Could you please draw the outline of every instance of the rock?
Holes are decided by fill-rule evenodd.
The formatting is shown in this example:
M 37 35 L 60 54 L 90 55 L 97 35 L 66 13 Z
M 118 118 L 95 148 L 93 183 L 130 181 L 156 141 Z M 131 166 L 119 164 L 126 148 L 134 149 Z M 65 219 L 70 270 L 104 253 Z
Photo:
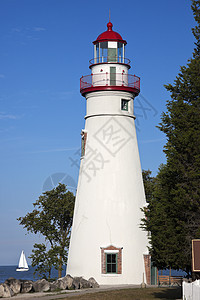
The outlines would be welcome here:
M 4 290 L 3 284 L 0 284 L 0 298 L 4 297 L 3 296 Z
M 67 274 L 65 277 L 67 282 L 67 289 L 72 289 L 73 277 L 71 275 Z
M 5 282 L 5 284 L 7 284 L 14 293 L 15 294 L 16 294 L 20 293 L 21 289 L 21 284 L 20 280 L 16 279 L 11 277 L 12 278 L 8 278 Z
M 90 288 L 91 286 L 90 282 L 85 279 L 82 277 L 75 277 L 73 278 L 72 287 L 74 289 L 79 289 Z
M 73 279 L 68 273 L 66 276 L 58 279 L 55 283 L 57 287 L 58 288 L 63 290 L 67 289 L 71 289 L 72 287 Z
M 11 289 L 7 284 L 3 283 L 4 284 L 0 284 L 0 297 L 2 298 L 6 298 L 14 296 L 14 293 Z
M 20 280 L 21 284 L 21 293 L 25 293 L 32 292 L 33 290 L 33 281 L 29 280 Z
M 89 281 L 81 277 L 80 282 L 80 289 L 89 288 L 91 288 L 91 285 Z
M 76 290 L 76 289 L 80 289 L 80 281 L 82 277 L 74 277 L 73 280 L 72 284 L 72 288 Z
M 91 286 L 91 288 L 99 288 L 99 285 L 93 277 L 90 277 L 92 278 L 88 278 L 90 279 L 88 280 Z
M 53 292 L 57 290 L 58 288 L 57 284 L 56 286 L 56 281 L 54 282 L 50 282 L 50 291 Z
M 50 290 L 50 284 L 46 279 L 43 279 L 39 280 L 35 282 L 33 282 L 33 291 L 36 292 L 46 292 Z

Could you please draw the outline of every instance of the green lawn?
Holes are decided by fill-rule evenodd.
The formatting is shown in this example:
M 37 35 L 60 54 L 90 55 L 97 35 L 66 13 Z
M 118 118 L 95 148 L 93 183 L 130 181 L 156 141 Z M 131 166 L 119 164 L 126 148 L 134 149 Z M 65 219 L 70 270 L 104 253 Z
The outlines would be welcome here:
M 94 293 L 89 293 L 82 295 L 73 295 L 75 296 L 70 295 L 65 298 L 61 299 L 67 300 L 71 299 L 76 300 L 76 299 L 85 300 L 121 300 L 126 299 L 124 300 L 129 300 L 136 299 L 134 300 L 155 299 L 181 299 L 181 287 L 176 287 L 178 288 L 147 288 L 143 289 L 139 288 L 135 289 L 127 289 L 111 291 L 107 291 Z

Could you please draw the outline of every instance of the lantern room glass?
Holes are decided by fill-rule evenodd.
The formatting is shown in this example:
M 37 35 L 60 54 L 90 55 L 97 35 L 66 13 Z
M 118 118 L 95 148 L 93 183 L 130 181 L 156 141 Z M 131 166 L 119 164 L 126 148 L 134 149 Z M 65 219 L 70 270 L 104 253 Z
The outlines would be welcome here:
M 123 43 L 118 42 L 118 62 L 120 63 L 124 63 L 124 57 L 125 53 L 124 52 L 125 48 Z
M 103 42 L 99 43 L 100 45 L 100 54 L 101 62 L 107 62 L 108 50 L 108 42 Z
M 98 43 L 94 45 L 94 63 L 102 63 L 113 62 L 124 63 L 125 57 L 125 47 L 124 43 L 112 41 L 106 41 L 102 42 L 98 42 Z

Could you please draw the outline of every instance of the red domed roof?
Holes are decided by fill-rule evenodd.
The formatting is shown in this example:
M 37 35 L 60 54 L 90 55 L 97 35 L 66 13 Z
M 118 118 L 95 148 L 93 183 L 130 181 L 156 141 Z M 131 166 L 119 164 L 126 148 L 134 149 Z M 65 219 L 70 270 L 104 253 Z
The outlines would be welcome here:
M 110 21 L 108 24 L 107 22 L 107 27 L 108 27 L 107 31 L 104 32 L 100 34 L 96 40 L 96 41 L 92 42 L 95 44 L 98 42 L 110 41 L 114 41 L 123 42 L 121 43 L 127 44 L 127 42 L 126 41 L 122 39 L 121 35 L 116 32 L 112 30 L 113 25 Z

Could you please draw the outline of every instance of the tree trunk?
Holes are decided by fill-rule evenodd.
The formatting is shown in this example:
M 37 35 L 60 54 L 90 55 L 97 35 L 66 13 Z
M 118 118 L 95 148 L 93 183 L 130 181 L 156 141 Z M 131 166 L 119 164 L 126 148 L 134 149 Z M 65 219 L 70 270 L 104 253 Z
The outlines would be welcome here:
M 169 269 L 169 284 L 171 284 L 171 266 Z
M 51 275 L 51 269 L 50 267 L 49 272 L 48 278 L 50 281 Z
M 60 254 L 59 263 L 58 274 L 58 278 L 61 278 L 62 276 L 62 257 Z

